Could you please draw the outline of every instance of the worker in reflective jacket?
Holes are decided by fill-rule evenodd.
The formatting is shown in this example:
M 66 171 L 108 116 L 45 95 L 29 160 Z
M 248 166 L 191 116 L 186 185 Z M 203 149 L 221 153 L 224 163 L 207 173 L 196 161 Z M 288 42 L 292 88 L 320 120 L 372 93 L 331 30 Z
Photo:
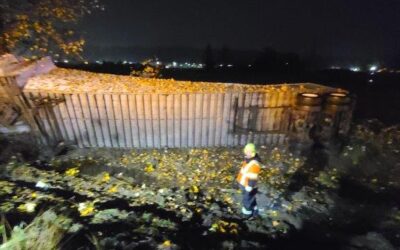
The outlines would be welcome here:
M 242 206 L 242 214 L 249 218 L 258 215 L 258 211 L 256 199 L 257 189 L 257 185 L 258 175 L 261 169 L 261 161 L 256 151 L 255 144 L 249 143 L 244 147 L 244 151 L 245 159 L 242 164 L 240 171 L 236 179 L 238 183 L 243 195 Z

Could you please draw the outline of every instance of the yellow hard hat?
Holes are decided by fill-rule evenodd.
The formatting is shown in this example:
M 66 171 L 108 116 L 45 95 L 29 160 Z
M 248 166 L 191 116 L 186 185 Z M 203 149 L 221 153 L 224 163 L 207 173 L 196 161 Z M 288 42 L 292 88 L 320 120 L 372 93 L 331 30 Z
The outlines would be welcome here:
M 255 144 L 251 143 L 247 143 L 249 144 L 246 144 L 243 150 L 244 153 L 248 152 L 252 153 L 253 157 L 256 155 L 256 148 Z

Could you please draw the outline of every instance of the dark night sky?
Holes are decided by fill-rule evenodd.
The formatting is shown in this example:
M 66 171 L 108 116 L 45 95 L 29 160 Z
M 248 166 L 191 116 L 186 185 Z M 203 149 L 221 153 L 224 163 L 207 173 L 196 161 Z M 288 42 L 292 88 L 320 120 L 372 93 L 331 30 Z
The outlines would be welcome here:
M 359 57 L 379 59 L 392 54 L 400 53 L 400 0 L 227 0 L 223 1 L 217 0 L 155 0 L 151 1 L 121 0 L 104 0 L 106 8 L 104 12 L 94 14 L 84 19 L 82 25 L 89 45 L 109 45 L 158 47 L 179 46 L 202 48 L 209 42 L 216 47 L 220 47 L 225 44 L 234 49 L 260 49 L 268 46 L 283 51 L 289 51 L 303 53 L 315 52 L 327 56 L 350 57 Z

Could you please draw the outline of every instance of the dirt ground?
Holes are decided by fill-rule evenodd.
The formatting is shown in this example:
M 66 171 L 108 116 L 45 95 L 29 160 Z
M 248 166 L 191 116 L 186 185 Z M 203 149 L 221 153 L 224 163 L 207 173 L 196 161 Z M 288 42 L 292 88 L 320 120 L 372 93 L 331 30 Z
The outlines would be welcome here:
M 247 220 L 241 217 L 241 193 L 236 189 L 234 180 L 242 158 L 242 148 L 216 148 L 137 150 L 97 149 L 76 149 L 58 151 L 60 155 L 51 155 L 50 151 L 26 146 L 27 141 L 15 138 L 2 138 L 1 145 L 2 172 L 0 193 L 1 201 L 0 210 L 11 225 L 18 226 L 23 221 L 34 224 L 44 211 L 52 211 L 63 223 L 61 242 L 61 249 L 276 249 L 395 249 L 400 246 L 400 204 L 398 200 L 400 169 L 400 129 L 396 127 L 385 127 L 374 120 L 355 126 L 347 143 L 339 147 L 328 145 L 315 145 L 303 148 L 302 154 L 296 154 L 284 146 L 275 148 L 259 146 L 259 152 L 264 165 L 259 182 L 258 204 L 260 208 L 260 217 L 254 220 Z M 34 227 L 21 227 L 27 235 Z M 8 234 L 13 235 L 11 228 Z

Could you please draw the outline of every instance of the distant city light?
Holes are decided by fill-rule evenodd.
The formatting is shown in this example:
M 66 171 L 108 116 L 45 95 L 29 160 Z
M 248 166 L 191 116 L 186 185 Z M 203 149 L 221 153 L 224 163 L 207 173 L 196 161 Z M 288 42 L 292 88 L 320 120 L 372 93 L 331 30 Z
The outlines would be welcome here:
M 227 67 L 233 67 L 233 65 L 232 64 L 228 64 Z
M 338 70 L 342 68 L 338 66 L 331 66 L 330 69 Z
M 252 67 L 251 63 L 250 65 L 249 63 L 248 67 Z
M 65 59 L 62 61 L 65 63 L 69 63 L 69 60 Z
M 96 60 L 97 65 L 98 64 L 102 64 L 102 61 Z
M 377 70 L 377 66 L 371 66 L 369 70 L 372 71 L 376 71 Z
M 359 72 L 360 70 L 360 68 L 358 67 L 351 67 L 350 70 L 354 72 Z
M 176 68 L 189 69 L 200 69 L 204 67 L 204 64 L 200 63 L 191 62 L 187 62 L 179 63 L 175 61 L 171 62 L 173 63 L 166 63 L 165 66 L 166 69 Z
M 88 65 L 90 63 L 88 61 L 84 61 L 84 64 Z
M 374 82 L 372 79 L 368 79 L 370 80 L 367 82 L 372 83 Z
M 124 59 L 123 64 L 127 64 L 128 62 L 129 61 L 125 60 Z

